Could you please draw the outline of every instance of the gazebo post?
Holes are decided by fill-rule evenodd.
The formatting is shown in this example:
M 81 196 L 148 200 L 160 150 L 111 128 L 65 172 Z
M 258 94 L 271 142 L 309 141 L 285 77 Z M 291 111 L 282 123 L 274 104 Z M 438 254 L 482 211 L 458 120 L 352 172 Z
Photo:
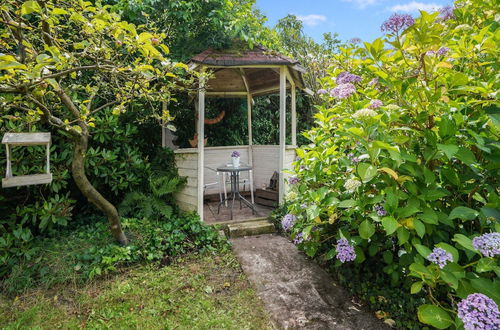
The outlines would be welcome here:
M 197 207 L 198 214 L 200 215 L 200 220 L 203 221 L 203 213 L 204 195 L 203 197 L 204 189 L 203 190 L 204 182 L 204 131 L 205 109 L 205 87 L 203 83 L 200 83 L 198 94 L 198 118 L 197 125 L 198 143 L 197 147 L 198 157 L 198 175 L 197 186 L 198 190 Z
M 293 147 L 297 146 L 297 125 L 296 104 L 296 91 L 295 84 L 292 79 L 292 81 L 290 81 L 291 87 L 291 141 Z
M 247 98 L 247 112 L 248 134 L 248 153 L 249 165 L 253 167 L 253 142 L 252 121 L 252 95 L 248 91 Z M 250 171 L 249 176 L 250 174 L 250 183 L 251 181 L 250 188 L 252 191 L 253 187 L 253 171 Z M 254 202 L 254 197 L 253 193 L 251 193 L 252 201 L 253 204 Z
M 285 155 L 286 133 L 286 67 L 281 65 L 280 70 L 280 115 L 279 119 L 280 123 L 279 128 L 280 132 L 279 139 L 280 144 L 279 149 L 279 203 L 282 204 L 284 197 L 284 187 L 285 189 L 284 180 L 284 175 L 283 171 L 285 167 Z

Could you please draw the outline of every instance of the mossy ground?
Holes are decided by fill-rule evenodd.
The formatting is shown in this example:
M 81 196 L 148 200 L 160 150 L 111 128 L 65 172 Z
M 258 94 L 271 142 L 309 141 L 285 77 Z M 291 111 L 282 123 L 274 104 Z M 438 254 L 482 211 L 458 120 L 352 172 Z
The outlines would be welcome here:
M 65 328 L 131 328 L 154 329 L 262 329 L 271 328 L 270 322 L 256 293 L 250 286 L 237 261 L 231 252 L 226 252 L 179 258 L 167 267 L 160 267 L 156 264 L 142 265 L 121 269 L 118 274 L 97 279 L 84 285 L 72 284 L 61 285 L 48 289 L 33 289 L 15 297 L 0 296 L 0 328 L 40 328 L 44 329 Z

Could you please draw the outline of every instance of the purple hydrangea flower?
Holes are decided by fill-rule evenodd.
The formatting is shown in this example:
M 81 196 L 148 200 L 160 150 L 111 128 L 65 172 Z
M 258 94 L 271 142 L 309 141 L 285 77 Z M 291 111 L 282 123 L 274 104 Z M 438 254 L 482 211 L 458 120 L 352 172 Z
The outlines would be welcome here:
M 353 37 L 350 41 L 350 43 L 355 44 L 361 43 L 362 40 L 360 38 L 356 37 L 354 39 Z
M 487 329 L 492 330 L 500 328 L 500 313 L 497 304 L 492 299 L 481 293 L 474 293 L 467 296 L 467 298 L 458 303 L 458 317 L 463 321 L 465 330 Z
M 378 82 L 379 78 L 377 77 L 375 78 L 374 78 L 368 83 L 368 87 L 371 87 L 377 84 L 378 84 Z
M 432 252 L 427 258 L 427 259 L 433 263 L 438 265 L 441 269 L 449 262 L 452 262 L 453 260 L 452 254 L 441 248 L 434 248 Z
M 450 6 L 445 6 L 439 10 L 440 12 L 440 18 L 445 21 L 450 19 L 454 19 L 455 18 L 454 11 L 454 7 Z
M 321 95 L 326 94 L 329 92 L 325 89 L 319 89 L 317 92 L 317 94 Z
M 336 251 L 337 253 L 336 258 L 342 262 L 343 264 L 347 261 L 351 261 L 355 260 L 356 256 L 356 254 L 353 246 L 351 246 L 347 240 L 348 239 L 342 238 L 337 241 Z
M 396 13 L 392 15 L 381 25 L 381 31 L 386 32 L 397 33 L 411 26 L 415 23 L 413 18 L 411 15 L 407 14 L 398 14 Z
M 383 206 L 379 205 L 376 205 L 375 208 L 376 211 L 378 216 L 385 216 L 387 215 L 387 211 L 385 210 Z
M 297 245 L 303 242 L 303 235 L 301 231 L 300 233 L 298 233 L 295 237 L 293 241 L 294 244 Z
M 299 182 L 299 181 L 298 177 L 294 176 L 292 176 L 288 179 L 288 183 L 291 184 L 295 184 Z
M 449 52 L 449 48 L 445 47 L 441 47 L 436 53 L 437 55 L 442 56 L 446 55 Z
M 374 99 L 369 106 L 370 109 L 376 109 L 382 106 L 383 104 L 384 103 L 380 100 L 376 99 Z
M 282 227 L 285 231 L 289 231 L 293 226 L 295 223 L 297 219 L 295 215 L 291 214 L 286 214 L 281 221 Z
M 473 247 L 486 257 L 493 257 L 500 254 L 500 233 L 496 232 L 491 233 L 487 233 L 473 239 L 472 242 Z
M 300 206 L 301 209 L 306 209 L 308 207 L 307 203 L 302 203 Z
M 339 86 L 340 84 L 353 83 L 359 82 L 363 79 L 359 76 L 346 71 L 342 72 L 336 77 L 336 82 Z
M 240 157 L 240 153 L 237 151 L 233 151 L 231 155 L 231 157 L 236 158 L 236 157 Z
M 344 83 L 346 84 L 341 84 L 331 90 L 330 94 L 331 96 L 336 98 L 343 99 L 347 98 L 356 92 L 356 90 L 355 86 L 351 83 Z

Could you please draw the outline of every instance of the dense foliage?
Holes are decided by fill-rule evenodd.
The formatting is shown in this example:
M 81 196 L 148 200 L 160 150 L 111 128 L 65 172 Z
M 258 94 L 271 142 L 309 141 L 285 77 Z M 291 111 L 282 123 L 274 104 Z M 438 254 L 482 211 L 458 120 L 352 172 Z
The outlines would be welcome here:
M 329 77 L 322 80 L 321 94 L 324 102 L 316 116 L 316 126 L 305 134 L 311 143 L 298 150 L 295 174 L 290 180 L 291 191 L 287 198 L 290 204 L 282 223 L 294 240 L 308 255 L 334 261 L 336 266 L 373 279 L 373 285 L 382 282 L 423 299 L 418 308 L 418 321 L 439 328 L 457 327 L 475 328 L 472 324 L 488 324 L 498 326 L 498 310 L 500 286 L 498 260 L 500 252 L 499 144 L 500 122 L 498 103 L 498 25 L 494 1 L 458 1 L 455 8 L 446 8 L 439 13 L 422 13 L 415 19 L 408 15 L 393 15 L 381 28 L 387 32 L 386 37 L 361 46 L 353 45 L 341 48 Z M 410 327 L 396 319 L 398 326 Z M 344 277 L 349 273 L 338 271 Z
M 50 288 L 57 284 L 70 283 L 81 284 L 97 276 L 107 274 L 115 271 L 120 267 L 139 262 L 154 262 L 163 266 L 167 265 L 178 256 L 184 254 L 220 250 L 227 247 L 226 243 L 216 231 L 202 223 L 196 214 L 188 214 L 181 216 L 175 215 L 168 218 L 148 219 L 127 218 L 123 220 L 123 228 L 132 239 L 130 244 L 126 246 L 119 245 L 110 238 L 105 225 L 100 219 L 94 217 L 89 225 L 82 226 L 74 230 L 61 230 L 57 235 L 37 240 L 32 247 L 36 256 L 19 260 L 13 267 L 11 274 L 3 279 L 0 283 L 2 291 L 12 294 L 21 292 L 29 288 L 36 287 Z

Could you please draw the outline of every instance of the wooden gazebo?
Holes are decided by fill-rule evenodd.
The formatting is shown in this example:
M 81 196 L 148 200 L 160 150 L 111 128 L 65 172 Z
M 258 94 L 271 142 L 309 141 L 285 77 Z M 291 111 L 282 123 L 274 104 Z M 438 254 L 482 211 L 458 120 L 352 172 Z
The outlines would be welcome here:
M 175 149 L 176 161 L 180 175 L 189 177 L 187 185 L 177 196 L 177 202 L 183 210 L 196 210 L 203 220 L 204 182 L 214 181 L 214 173 L 210 173 L 204 169 L 209 166 L 216 167 L 229 159 L 230 151 L 237 150 L 241 153 L 242 161 L 253 166 L 254 186 L 258 187 L 268 182 L 274 171 L 279 171 L 279 202 L 283 200 L 286 188 L 284 170 L 289 167 L 295 158 L 296 138 L 296 88 L 311 92 L 305 88 L 302 76 L 304 69 L 297 61 L 268 50 L 258 45 L 251 50 L 219 50 L 209 49 L 192 58 L 189 64 L 191 69 L 211 72 L 211 78 L 206 82 L 201 84 L 196 96 L 195 107 L 198 113 L 197 128 L 197 137 L 204 137 L 205 103 L 205 97 L 237 97 L 246 98 L 248 111 L 248 145 L 242 146 L 214 147 L 204 147 L 203 139 L 198 138 L 197 148 Z M 280 126 L 279 146 L 263 145 L 253 145 L 252 128 L 252 110 L 253 96 L 280 93 Z M 290 89 L 291 101 L 291 145 L 286 147 L 286 91 Z

